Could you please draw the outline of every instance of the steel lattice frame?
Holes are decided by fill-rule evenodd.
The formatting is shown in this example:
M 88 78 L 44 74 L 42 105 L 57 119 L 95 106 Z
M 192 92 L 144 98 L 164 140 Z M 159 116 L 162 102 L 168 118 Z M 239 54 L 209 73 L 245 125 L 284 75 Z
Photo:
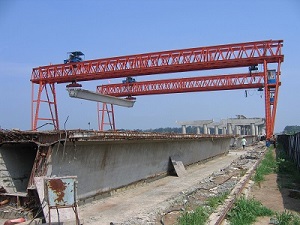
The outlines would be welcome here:
M 179 93 L 194 92 L 209 91 L 232 90 L 241 89 L 264 88 L 265 92 L 266 121 L 266 136 L 271 137 L 273 133 L 275 120 L 276 111 L 277 97 L 275 97 L 276 101 L 270 103 L 270 91 L 278 90 L 280 83 L 276 84 L 268 84 L 267 71 L 266 64 L 264 72 L 255 73 L 220 75 L 184 78 L 178 79 L 159 80 L 139 82 L 129 83 L 112 84 L 97 86 L 97 92 L 108 95 L 119 97 L 131 97 L 144 95 L 165 94 Z M 99 127 L 103 128 L 103 122 L 99 120 Z M 280 79 L 278 75 L 276 80 Z M 115 124 L 111 125 L 115 127 Z M 99 112 L 100 114 L 104 111 Z
M 131 96 L 145 95 L 162 94 L 181 93 L 190 92 L 211 91 L 224 90 L 258 88 L 264 88 L 264 73 L 262 72 L 260 73 L 254 73 L 222 75 L 208 76 L 195 77 L 175 79 L 161 80 L 146 81 L 142 82 L 137 82 L 121 84 L 114 84 L 102 85 L 97 87 L 97 92 L 104 94 L 118 97 Z
M 38 117 L 40 105 L 39 97 L 44 89 L 40 87 L 50 84 L 74 82 L 134 76 L 190 71 L 240 67 L 244 67 L 259 64 L 263 64 L 266 71 L 268 63 L 278 63 L 277 80 L 275 87 L 275 101 L 272 105 L 272 109 L 266 109 L 266 118 L 272 122 L 273 118 L 267 118 L 273 116 L 275 119 L 279 80 L 280 63 L 284 60 L 281 51 L 283 44 L 283 40 L 267 40 L 262 41 L 223 45 L 175 50 L 149 53 L 100 59 L 84 61 L 79 63 L 61 64 L 38 67 L 33 69 L 31 79 L 32 85 L 39 85 L 39 91 L 35 98 L 35 93 L 32 93 L 32 129 L 37 130 Z M 50 119 L 58 122 L 58 117 L 52 114 Z M 265 81 L 265 91 L 270 88 Z M 274 122 L 269 129 L 274 128 Z M 266 108 L 269 105 L 266 99 Z M 55 99 L 55 108 L 57 109 Z M 55 129 L 59 129 L 58 125 Z

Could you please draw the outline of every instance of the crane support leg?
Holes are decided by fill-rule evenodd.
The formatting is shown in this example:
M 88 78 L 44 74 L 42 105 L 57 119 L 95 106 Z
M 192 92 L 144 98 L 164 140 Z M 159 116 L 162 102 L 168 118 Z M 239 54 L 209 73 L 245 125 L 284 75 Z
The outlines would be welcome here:
M 39 86 L 38 91 L 36 98 L 35 99 L 34 92 L 34 83 L 32 83 L 32 105 L 31 109 L 32 119 L 32 124 L 31 128 L 32 130 L 36 130 L 41 127 L 45 125 L 49 124 L 53 125 L 54 129 L 57 130 L 59 129 L 58 112 L 57 108 L 56 97 L 55 84 L 53 83 L 49 84 L 41 82 L 37 85 Z M 48 117 L 41 117 L 40 113 L 41 109 L 41 103 L 46 103 L 46 106 L 48 106 L 50 114 Z M 47 122 L 43 124 L 38 127 L 38 122 L 40 121 L 44 121 Z
M 99 131 L 104 131 L 105 127 L 105 126 L 109 126 L 109 129 L 114 130 L 116 130 L 115 123 L 114 112 L 114 108 L 113 104 L 102 103 L 98 102 L 97 106 L 98 110 L 98 119 Z
M 278 63 L 277 70 L 269 71 L 268 70 L 266 61 L 264 61 L 264 77 L 265 83 L 264 81 L 265 95 L 265 108 L 266 128 L 266 138 L 269 140 L 273 137 L 275 125 L 276 112 L 278 99 L 279 86 L 281 85 L 280 78 L 280 68 L 281 60 L 279 60 Z M 271 75 L 273 71 L 274 75 Z

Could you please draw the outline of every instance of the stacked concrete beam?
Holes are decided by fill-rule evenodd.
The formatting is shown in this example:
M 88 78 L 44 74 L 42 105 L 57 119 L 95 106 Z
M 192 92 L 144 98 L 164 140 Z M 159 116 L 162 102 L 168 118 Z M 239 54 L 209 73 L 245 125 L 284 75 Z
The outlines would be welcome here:
M 194 121 L 187 121 L 179 122 L 181 121 L 176 121 L 176 123 L 182 126 L 182 133 L 185 134 L 186 134 L 186 127 L 189 126 L 196 127 L 197 129 L 197 134 L 200 134 L 200 127 L 203 127 L 204 132 L 202 133 L 207 134 L 211 133 L 210 132 L 208 128 L 208 124 L 214 123 L 213 122 L 213 120 L 198 120 Z
M 206 134 L 210 134 L 210 129 L 214 129 L 214 134 L 219 134 L 219 128 L 222 129 L 222 134 L 234 135 L 262 135 L 264 134 L 264 130 L 265 122 L 263 118 L 246 118 L 245 116 L 239 115 L 238 114 L 238 118 L 234 118 L 224 119 L 219 122 L 215 122 L 212 120 L 199 120 L 195 121 L 175 122 L 178 124 L 182 126 L 182 133 L 185 134 L 186 132 L 186 127 L 188 126 L 192 126 L 197 128 L 197 134 L 201 133 L 200 132 L 200 127 L 203 127 L 204 132 L 202 133 Z

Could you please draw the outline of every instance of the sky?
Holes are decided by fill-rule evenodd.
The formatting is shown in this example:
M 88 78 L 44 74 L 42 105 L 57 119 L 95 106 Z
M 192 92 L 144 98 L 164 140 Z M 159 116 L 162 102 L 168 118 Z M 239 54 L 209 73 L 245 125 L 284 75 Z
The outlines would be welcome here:
M 283 47 L 284 61 L 281 67 L 281 78 L 275 126 L 275 132 L 280 132 L 288 125 L 300 125 L 299 63 L 300 58 L 297 52 L 300 52 L 300 1 L 296 0 L 253 0 L 249 1 L 229 0 L 192 1 L 160 0 L 145 1 L 131 0 L 90 1 L 68 0 L 46 0 L 42 1 L 32 0 L 0 0 L 0 128 L 5 129 L 31 130 L 31 108 L 32 86 L 30 81 L 32 68 L 53 64 L 61 64 L 67 57 L 67 52 L 78 50 L 85 54 L 85 60 L 177 49 L 265 40 L 284 40 Z M 214 119 L 214 121 L 244 115 L 249 118 L 254 117 L 265 117 L 264 97 L 254 90 L 248 90 L 247 98 L 244 90 L 238 90 L 143 96 L 139 96 L 133 108 L 115 107 L 116 129 L 153 129 L 163 127 L 180 127 L 175 121 L 185 121 Z M 70 98 L 66 89 L 66 84 L 56 84 L 56 92 L 60 127 L 70 129 L 98 129 L 97 106 L 95 102 Z M 136 77 L 136 81 L 207 75 L 214 75 L 217 71 L 196 71 L 192 72 Z M 83 88 L 94 91 L 98 85 L 121 82 L 122 79 L 83 81 Z M 239 68 L 240 72 L 248 72 L 247 68 Z M 42 129 L 53 129 L 49 125 Z M 235 72 L 227 69 L 227 73 Z

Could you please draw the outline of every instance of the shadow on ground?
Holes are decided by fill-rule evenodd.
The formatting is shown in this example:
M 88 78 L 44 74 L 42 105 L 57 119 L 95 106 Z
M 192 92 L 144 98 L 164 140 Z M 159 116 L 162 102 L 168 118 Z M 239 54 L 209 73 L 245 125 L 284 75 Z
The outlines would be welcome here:
M 283 149 L 277 148 L 276 151 L 276 160 L 278 164 L 277 183 L 280 193 L 281 193 L 284 207 L 287 210 L 296 212 L 300 213 L 300 173 L 297 169 L 296 164 L 292 162 L 282 150 Z

